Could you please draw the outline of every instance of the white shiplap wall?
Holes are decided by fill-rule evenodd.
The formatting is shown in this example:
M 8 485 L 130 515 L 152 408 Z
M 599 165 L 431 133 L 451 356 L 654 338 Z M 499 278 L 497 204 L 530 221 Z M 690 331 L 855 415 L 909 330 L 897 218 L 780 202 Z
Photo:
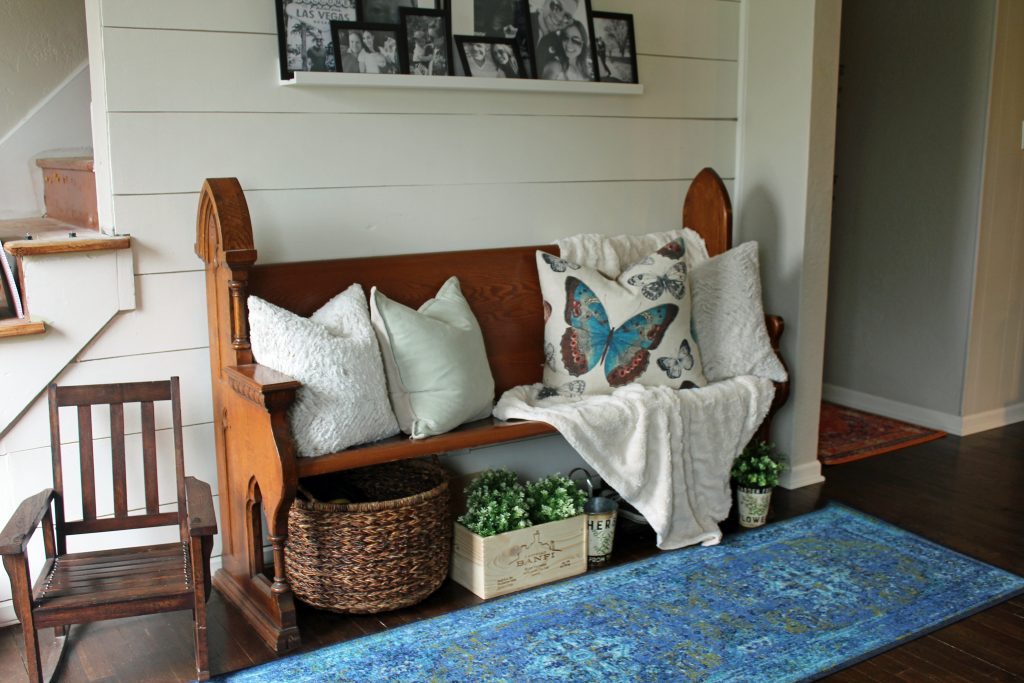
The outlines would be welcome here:
M 543 243 L 578 232 L 637 233 L 678 227 L 683 195 L 690 179 L 704 166 L 714 166 L 731 185 L 735 162 L 739 3 L 720 0 L 593 0 L 593 8 L 634 14 L 643 96 L 285 87 L 279 86 L 273 0 L 88 0 L 94 124 L 101 203 L 116 229 L 133 235 L 138 308 L 119 315 L 58 379 L 66 384 L 182 376 L 189 472 L 215 483 L 205 305 L 201 264 L 193 252 L 195 214 L 200 186 L 205 177 L 238 176 L 247 193 L 261 262 Z M 24 494 L 49 484 L 45 405 L 38 400 L 0 444 L 0 489 L 7 509 Z M 554 437 L 487 449 L 487 461 L 524 460 L 539 450 L 571 457 L 561 439 Z M 0 622 L 12 619 L 7 580 L 0 584 Z M 552 466 L 548 456 L 520 468 L 528 474 Z

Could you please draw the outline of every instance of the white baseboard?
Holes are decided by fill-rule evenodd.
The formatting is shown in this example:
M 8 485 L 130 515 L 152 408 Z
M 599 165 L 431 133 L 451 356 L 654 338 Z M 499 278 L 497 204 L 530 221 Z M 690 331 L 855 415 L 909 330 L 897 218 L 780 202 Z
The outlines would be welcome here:
M 823 400 L 929 428 L 943 431 L 958 436 L 963 436 L 1024 421 L 1024 403 L 1018 403 L 999 409 L 963 416 L 949 414 L 872 395 L 825 383 L 823 387 Z
M 791 490 L 801 488 L 806 486 L 820 483 L 826 481 L 821 472 L 821 463 L 815 459 L 814 461 L 791 467 L 784 472 L 780 478 L 780 484 L 783 488 Z
M 941 412 L 876 396 L 829 384 L 823 384 L 823 399 L 827 401 L 848 407 L 933 429 L 944 431 L 951 434 L 961 435 L 963 420 L 961 416 Z
M 11 598 L 0 602 L 0 628 L 1 628 L 19 623 L 13 605 Z M 211 557 L 210 567 L 211 575 L 221 568 L 222 565 L 221 556 Z M 5 578 L 5 575 L 0 575 Z
M 1024 421 L 1024 403 L 1018 403 L 1006 407 L 964 416 L 962 434 L 967 435 Z

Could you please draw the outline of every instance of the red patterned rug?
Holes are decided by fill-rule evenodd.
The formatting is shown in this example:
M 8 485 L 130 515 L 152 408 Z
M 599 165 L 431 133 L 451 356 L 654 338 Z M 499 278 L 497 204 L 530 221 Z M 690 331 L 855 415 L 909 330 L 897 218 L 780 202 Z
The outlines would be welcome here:
M 945 433 L 910 424 L 826 402 L 822 402 L 819 433 L 818 458 L 825 465 L 834 465 L 854 461 L 923 443 L 943 437 Z

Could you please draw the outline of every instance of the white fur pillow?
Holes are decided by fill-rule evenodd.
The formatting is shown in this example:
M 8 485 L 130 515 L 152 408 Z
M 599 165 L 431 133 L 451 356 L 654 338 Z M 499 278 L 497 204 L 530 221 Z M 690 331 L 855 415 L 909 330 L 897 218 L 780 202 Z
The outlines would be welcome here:
M 781 382 L 787 379 L 786 370 L 772 349 L 764 319 L 758 257 L 758 246 L 756 242 L 746 242 L 717 256 L 696 264 L 690 272 L 693 324 L 700 350 L 705 376 L 712 382 L 743 375 L 753 375 Z
M 377 440 L 399 433 L 398 425 L 389 403 L 378 343 L 370 323 L 367 301 L 361 285 L 354 284 L 325 304 L 308 319 L 254 296 L 248 297 L 250 336 L 253 354 L 259 363 L 303 382 L 289 413 L 291 429 L 299 455 L 309 457 L 339 451 L 356 444 Z

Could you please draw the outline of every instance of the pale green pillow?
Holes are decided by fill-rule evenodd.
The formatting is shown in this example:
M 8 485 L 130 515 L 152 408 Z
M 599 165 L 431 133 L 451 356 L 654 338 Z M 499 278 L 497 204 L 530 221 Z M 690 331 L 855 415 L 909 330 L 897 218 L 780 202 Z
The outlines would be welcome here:
M 371 320 L 381 347 L 391 402 L 401 430 L 415 439 L 444 433 L 466 422 L 489 417 L 493 408 L 494 386 L 479 325 L 463 295 L 457 277 L 450 277 L 434 297 L 415 310 L 390 299 L 374 287 L 370 296 Z

